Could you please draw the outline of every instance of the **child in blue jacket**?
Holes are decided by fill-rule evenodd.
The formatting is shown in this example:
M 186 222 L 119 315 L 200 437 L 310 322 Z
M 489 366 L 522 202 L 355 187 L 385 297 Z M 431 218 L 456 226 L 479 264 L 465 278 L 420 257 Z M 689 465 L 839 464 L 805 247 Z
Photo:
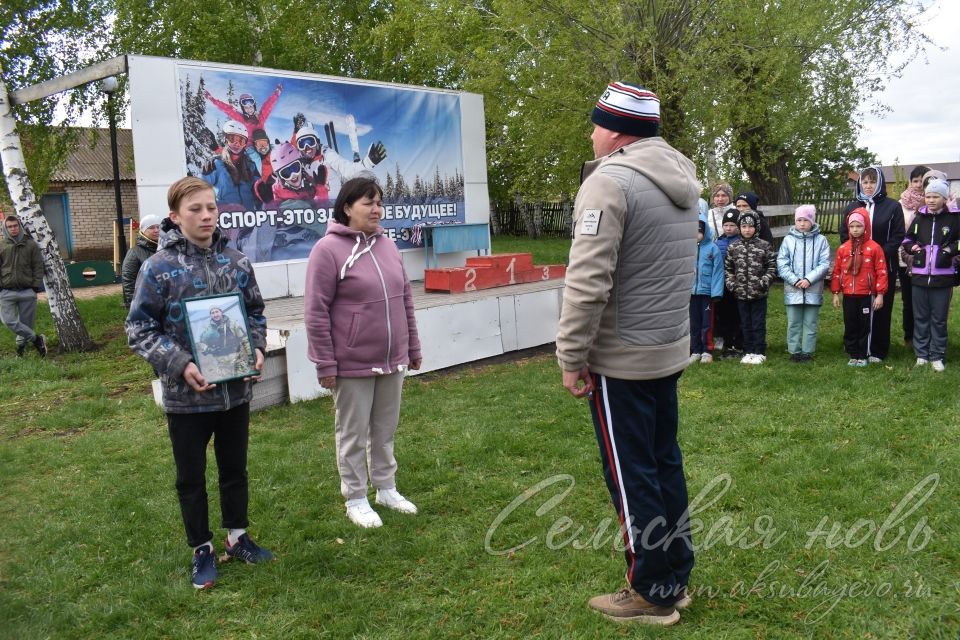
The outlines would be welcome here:
M 698 235 L 695 273 L 690 304 L 690 312 L 691 362 L 698 361 L 709 364 L 713 359 L 709 349 L 712 311 L 711 302 L 722 297 L 724 289 L 724 270 L 722 253 L 713 241 L 704 219 L 698 220 Z
M 803 362 L 812 360 L 815 351 L 820 307 L 823 301 L 824 279 L 829 269 L 830 251 L 828 241 L 820 232 L 815 220 L 816 211 L 814 205 L 801 205 L 795 209 L 795 227 L 791 229 L 781 244 L 777 260 L 778 275 L 783 279 L 787 321 L 787 346 L 792 362 Z

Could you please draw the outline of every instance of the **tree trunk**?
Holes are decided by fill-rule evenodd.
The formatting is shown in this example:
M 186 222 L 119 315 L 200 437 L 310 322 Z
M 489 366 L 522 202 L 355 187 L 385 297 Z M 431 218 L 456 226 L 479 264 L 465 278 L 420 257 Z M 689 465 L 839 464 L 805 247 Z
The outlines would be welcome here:
M 786 164 L 785 157 L 781 156 L 778 160 L 767 164 L 759 168 L 751 167 L 746 168 L 746 172 L 762 204 L 793 204 L 793 196 L 791 182 Z
M 774 159 L 770 161 L 769 156 L 765 157 L 764 150 L 761 145 L 765 137 L 762 128 L 738 133 L 741 143 L 740 157 L 742 165 L 749 178 L 754 190 L 759 197 L 761 205 L 768 204 L 789 204 L 793 203 L 792 185 L 787 165 L 789 154 L 781 149 Z
M 51 315 L 58 333 L 61 351 L 87 351 L 93 349 L 93 343 L 79 314 L 62 258 L 52 232 L 38 205 L 27 172 L 20 141 L 5 84 L 0 78 L 0 157 L 11 200 L 24 226 L 40 248 L 45 268 L 44 279 Z

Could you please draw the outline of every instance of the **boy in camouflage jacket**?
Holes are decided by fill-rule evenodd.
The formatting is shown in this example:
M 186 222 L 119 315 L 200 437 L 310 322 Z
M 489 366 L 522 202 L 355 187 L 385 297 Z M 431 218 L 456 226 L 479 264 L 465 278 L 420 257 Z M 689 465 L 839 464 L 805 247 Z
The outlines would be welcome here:
M 762 364 L 766 359 L 766 319 L 768 290 L 776 275 L 776 253 L 769 242 L 757 237 L 758 217 L 753 211 L 743 211 L 739 218 L 741 238 L 730 245 L 724 263 L 726 288 L 732 292 L 737 300 L 746 355 L 740 361 L 745 364 Z

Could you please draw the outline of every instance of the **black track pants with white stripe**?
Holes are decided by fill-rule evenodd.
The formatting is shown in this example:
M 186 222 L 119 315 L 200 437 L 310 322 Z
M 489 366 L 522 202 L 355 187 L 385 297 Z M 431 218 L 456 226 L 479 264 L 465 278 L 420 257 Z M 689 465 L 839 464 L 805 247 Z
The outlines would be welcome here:
M 688 497 L 681 452 L 677 440 L 678 421 L 677 374 L 654 380 L 624 380 L 593 374 L 595 389 L 590 402 L 606 482 L 621 523 L 625 546 L 626 576 L 633 589 L 650 602 L 668 606 L 677 600 L 679 591 L 685 588 L 694 563 L 694 555 L 687 514 Z

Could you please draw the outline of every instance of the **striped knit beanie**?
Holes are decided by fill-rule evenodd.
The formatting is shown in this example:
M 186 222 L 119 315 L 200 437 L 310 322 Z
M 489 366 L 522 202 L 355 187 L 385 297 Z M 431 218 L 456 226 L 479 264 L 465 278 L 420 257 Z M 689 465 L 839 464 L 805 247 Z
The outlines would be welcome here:
M 660 119 L 660 109 L 659 98 L 652 92 L 641 86 L 619 82 L 615 82 L 608 85 L 605 91 L 596 103 L 590 119 L 594 124 L 615 132 L 641 137 L 654 137 L 659 135 Z

